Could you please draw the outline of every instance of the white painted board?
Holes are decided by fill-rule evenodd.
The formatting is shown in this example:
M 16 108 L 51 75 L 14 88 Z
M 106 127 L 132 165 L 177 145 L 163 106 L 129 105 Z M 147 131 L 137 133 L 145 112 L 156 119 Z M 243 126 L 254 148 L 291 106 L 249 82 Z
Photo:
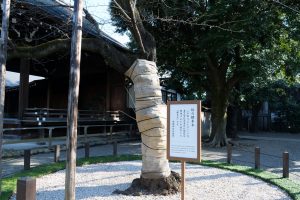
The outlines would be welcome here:
M 199 158 L 198 154 L 199 142 L 199 137 L 198 128 L 199 124 L 198 113 L 198 104 L 170 104 L 169 121 L 169 151 L 169 156 L 174 158 L 178 158 L 195 159 Z

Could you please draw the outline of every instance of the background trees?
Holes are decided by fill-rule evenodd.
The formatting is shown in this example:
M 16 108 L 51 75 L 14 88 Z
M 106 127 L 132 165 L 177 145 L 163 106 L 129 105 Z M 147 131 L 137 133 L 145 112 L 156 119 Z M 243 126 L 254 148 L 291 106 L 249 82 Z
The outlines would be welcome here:
M 157 42 L 158 60 L 161 71 L 171 73 L 172 81 L 181 84 L 181 90 L 193 89 L 189 91 L 199 98 L 199 94 L 203 94 L 210 103 L 212 115 L 212 131 L 210 139 L 212 146 L 222 146 L 226 144 L 226 113 L 228 104 L 235 89 L 239 90 L 239 84 L 243 82 L 249 83 L 256 77 L 265 78 L 281 69 L 284 74 L 294 70 L 298 61 L 295 35 L 298 31 L 299 24 L 297 11 L 293 11 L 290 6 L 295 10 L 299 5 L 290 1 L 281 2 L 273 1 L 260 1 L 256 0 L 246 1 L 227 0 L 189 1 L 163 1 L 159 0 L 148 2 L 142 1 L 138 2 L 144 25 L 154 36 Z M 114 20 L 121 33 L 127 29 L 122 19 L 116 15 Z

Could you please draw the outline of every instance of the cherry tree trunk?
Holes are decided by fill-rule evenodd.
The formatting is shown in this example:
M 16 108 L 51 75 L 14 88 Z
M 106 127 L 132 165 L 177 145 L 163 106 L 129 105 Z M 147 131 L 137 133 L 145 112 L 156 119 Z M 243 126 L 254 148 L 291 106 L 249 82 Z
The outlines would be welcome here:
M 170 171 L 169 163 L 167 159 L 166 151 L 167 145 L 166 138 L 167 140 L 167 107 L 162 101 L 162 97 L 160 83 L 157 68 L 155 63 L 147 60 L 138 59 L 125 74 L 127 76 L 131 79 L 134 84 L 135 98 L 136 119 L 142 140 L 142 163 L 141 178 L 134 180 L 131 187 L 126 191 L 131 194 L 138 190 L 134 187 L 138 185 L 142 191 L 147 191 L 152 194 L 172 194 L 178 192 L 180 187 L 180 178 L 178 174 Z
M 134 85 L 135 96 L 136 118 L 138 126 L 142 139 L 142 172 L 141 176 L 144 178 L 152 178 L 152 179 L 170 176 L 170 169 L 166 154 L 166 149 L 167 109 L 166 105 L 162 101 L 161 88 L 156 65 L 154 62 L 138 59 L 125 74 L 127 76 L 133 81 Z

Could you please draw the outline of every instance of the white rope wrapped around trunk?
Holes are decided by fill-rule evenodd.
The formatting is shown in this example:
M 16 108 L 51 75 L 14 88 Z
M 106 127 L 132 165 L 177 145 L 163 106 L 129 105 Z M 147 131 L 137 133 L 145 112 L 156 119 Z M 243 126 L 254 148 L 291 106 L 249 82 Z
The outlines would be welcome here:
M 135 96 L 136 118 L 138 126 L 142 139 L 142 178 L 151 179 L 155 179 L 170 176 L 170 171 L 169 164 L 166 156 L 167 120 L 167 110 L 166 106 L 162 101 L 162 96 L 160 83 L 157 68 L 155 62 L 138 59 L 125 74 L 127 76 L 133 81 L 134 85 Z

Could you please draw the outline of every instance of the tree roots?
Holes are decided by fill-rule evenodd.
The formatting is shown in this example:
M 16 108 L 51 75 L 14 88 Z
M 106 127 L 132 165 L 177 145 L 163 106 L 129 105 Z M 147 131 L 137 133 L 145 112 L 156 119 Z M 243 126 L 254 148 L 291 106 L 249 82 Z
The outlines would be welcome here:
M 221 139 L 216 140 L 218 139 L 213 139 L 213 140 L 209 142 L 209 146 L 214 147 L 222 147 L 227 145 L 228 144 L 228 140 L 225 138 Z
M 179 174 L 175 172 L 172 171 L 169 177 L 158 179 L 146 179 L 142 178 L 134 179 L 130 187 L 124 191 L 118 190 L 116 190 L 112 193 L 116 194 L 119 194 L 136 196 L 152 194 L 155 195 L 169 195 L 174 194 L 180 191 L 181 178 Z

